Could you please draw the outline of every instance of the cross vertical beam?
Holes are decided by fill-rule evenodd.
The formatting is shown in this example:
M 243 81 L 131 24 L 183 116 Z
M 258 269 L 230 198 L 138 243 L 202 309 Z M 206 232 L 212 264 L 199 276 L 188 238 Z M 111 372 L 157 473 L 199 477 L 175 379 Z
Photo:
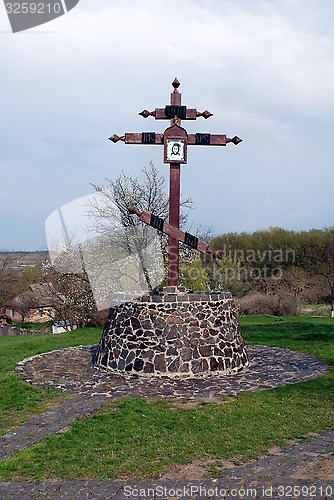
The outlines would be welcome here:
M 170 163 L 170 180 L 169 213 L 169 223 L 178 229 L 180 225 L 180 163 Z M 179 282 L 179 241 L 170 236 L 169 235 L 168 254 L 168 286 L 178 286 Z M 176 78 L 175 79 L 172 84 L 175 90 L 171 93 L 171 106 L 181 106 L 181 95 L 178 90 L 180 84 Z M 175 117 L 170 121 L 172 126 L 175 122 Z M 180 120 L 178 119 L 178 125 L 180 124 Z
M 169 224 L 179 229 L 180 223 L 180 163 L 170 163 L 170 193 L 169 216 Z M 178 286 L 179 276 L 179 241 L 170 236 L 169 235 L 168 256 L 168 286 Z

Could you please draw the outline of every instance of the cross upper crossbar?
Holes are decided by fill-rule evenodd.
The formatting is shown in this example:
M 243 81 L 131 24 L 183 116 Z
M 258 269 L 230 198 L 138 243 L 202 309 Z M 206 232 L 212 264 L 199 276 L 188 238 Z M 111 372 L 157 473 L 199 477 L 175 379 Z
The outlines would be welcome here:
M 153 132 L 145 132 L 141 133 L 126 133 L 122 137 L 115 134 L 108 139 L 115 143 L 121 141 L 127 144 L 153 144 L 162 145 L 164 142 L 164 134 L 161 134 Z M 223 134 L 195 133 L 197 134 L 187 134 L 188 141 L 187 142 L 188 145 L 217 145 L 224 146 L 229 143 L 239 144 L 243 140 L 238 137 L 229 138 Z M 148 135 L 151 139 L 146 139 Z
M 182 120 L 195 120 L 199 117 L 203 117 L 206 119 L 214 115 L 206 109 L 204 112 L 199 112 L 195 109 L 190 109 L 185 106 L 181 105 L 181 95 L 178 90 L 180 83 L 176 77 L 172 83 L 174 90 L 171 96 L 171 104 L 164 107 L 166 108 L 155 108 L 155 111 L 150 112 L 146 109 L 139 113 L 139 114 L 145 118 L 152 116 L 157 120 L 169 119 L 172 120 L 176 118 Z

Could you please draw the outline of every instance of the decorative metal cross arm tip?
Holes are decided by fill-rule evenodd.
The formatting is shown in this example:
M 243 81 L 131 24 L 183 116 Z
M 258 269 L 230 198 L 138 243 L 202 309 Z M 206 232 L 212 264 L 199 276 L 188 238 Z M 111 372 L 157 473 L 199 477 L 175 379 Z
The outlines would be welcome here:
M 205 117 L 203 118 L 207 119 L 212 116 L 213 116 L 213 113 L 212 113 L 207 110 L 206 110 L 202 112 L 197 112 L 196 115 L 198 117 Z
M 228 143 L 234 143 L 232 144 L 237 145 L 243 141 L 244 140 L 238 137 L 239 136 L 235 136 L 231 139 L 232 138 L 227 138 L 226 141 Z
M 156 112 L 155 110 L 151 112 L 149 112 L 149 111 L 145 109 L 144 111 L 143 109 L 143 111 L 139 113 L 139 115 L 144 117 L 145 118 L 149 117 L 150 116 L 156 117 L 154 116 L 156 116 Z
M 130 206 L 129 205 L 128 210 L 129 213 L 134 215 L 134 214 L 138 216 L 139 218 L 142 214 L 142 212 L 141 212 L 134 206 Z
M 125 142 L 125 135 L 121 136 L 117 136 L 119 135 L 115 134 L 108 138 L 108 139 L 113 142 L 116 143 L 119 141 L 121 141 Z

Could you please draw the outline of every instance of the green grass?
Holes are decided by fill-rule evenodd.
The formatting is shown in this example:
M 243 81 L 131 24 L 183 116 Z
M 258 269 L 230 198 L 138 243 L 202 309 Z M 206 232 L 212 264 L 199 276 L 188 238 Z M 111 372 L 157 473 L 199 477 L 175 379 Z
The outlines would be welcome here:
M 302 316 L 311 317 L 330 317 L 331 315 L 331 306 L 330 304 L 322 303 L 308 303 L 301 307 L 301 309 L 300 313 Z
M 36 415 L 45 411 L 52 405 L 60 402 L 66 397 L 62 392 L 49 389 L 40 389 L 24 382 L 13 371 L 17 362 L 33 355 L 65 347 L 77 345 L 89 345 L 98 342 L 101 336 L 101 329 L 85 329 L 56 335 L 43 335 L 8 337 L 0 337 L 0 435 L 5 433 L 6 431 L 14 426 L 27 421 Z
M 47 437 L 40 443 L 19 453 L 0 464 L 0 476 L 1 480 L 58 478 L 63 479 L 91 478 L 101 479 L 158 477 L 163 470 L 173 464 L 185 464 L 197 459 L 229 459 L 238 464 L 263 455 L 272 445 L 285 446 L 290 442 L 307 439 L 315 433 L 323 433 L 332 429 L 334 425 L 333 398 L 333 366 L 330 374 L 311 381 L 264 391 L 223 398 L 221 403 L 201 403 L 194 409 L 185 409 L 166 400 L 153 401 L 137 398 L 127 398 L 115 402 L 88 418 L 77 420 L 68 431 Z M 255 316 L 241 318 L 240 322 L 247 342 L 271 345 L 303 351 L 323 358 L 333 365 L 334 320 L 327 318 L 323 319 Z
M 297 317 L 245 316 L 240 318 L 240 323 L 246 343 L 253 344 L 260 344 L 302 351 L 324 359 L 330 364 L 334 364 L 334 318 L 319 318 Z
M 15 327 L 24 329 L 40 331 L 47 332 L 52 332 L 52 327 L 53 321 L 43 322 L 39 323 L 27 322 L 12 321 L 12 326 Z

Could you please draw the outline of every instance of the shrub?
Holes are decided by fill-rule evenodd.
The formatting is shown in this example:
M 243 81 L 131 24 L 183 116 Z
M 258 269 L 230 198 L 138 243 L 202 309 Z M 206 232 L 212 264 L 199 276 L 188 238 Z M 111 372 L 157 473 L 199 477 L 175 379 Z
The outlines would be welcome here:
M 291 315 L 297 315 L 299 311 L 298 301 L 296 298 L 286 294 L 280 293 L 273 295 L 254 293 L 238 299 L 237 303 L 240 315 L 265 314 L 276 316 Z

